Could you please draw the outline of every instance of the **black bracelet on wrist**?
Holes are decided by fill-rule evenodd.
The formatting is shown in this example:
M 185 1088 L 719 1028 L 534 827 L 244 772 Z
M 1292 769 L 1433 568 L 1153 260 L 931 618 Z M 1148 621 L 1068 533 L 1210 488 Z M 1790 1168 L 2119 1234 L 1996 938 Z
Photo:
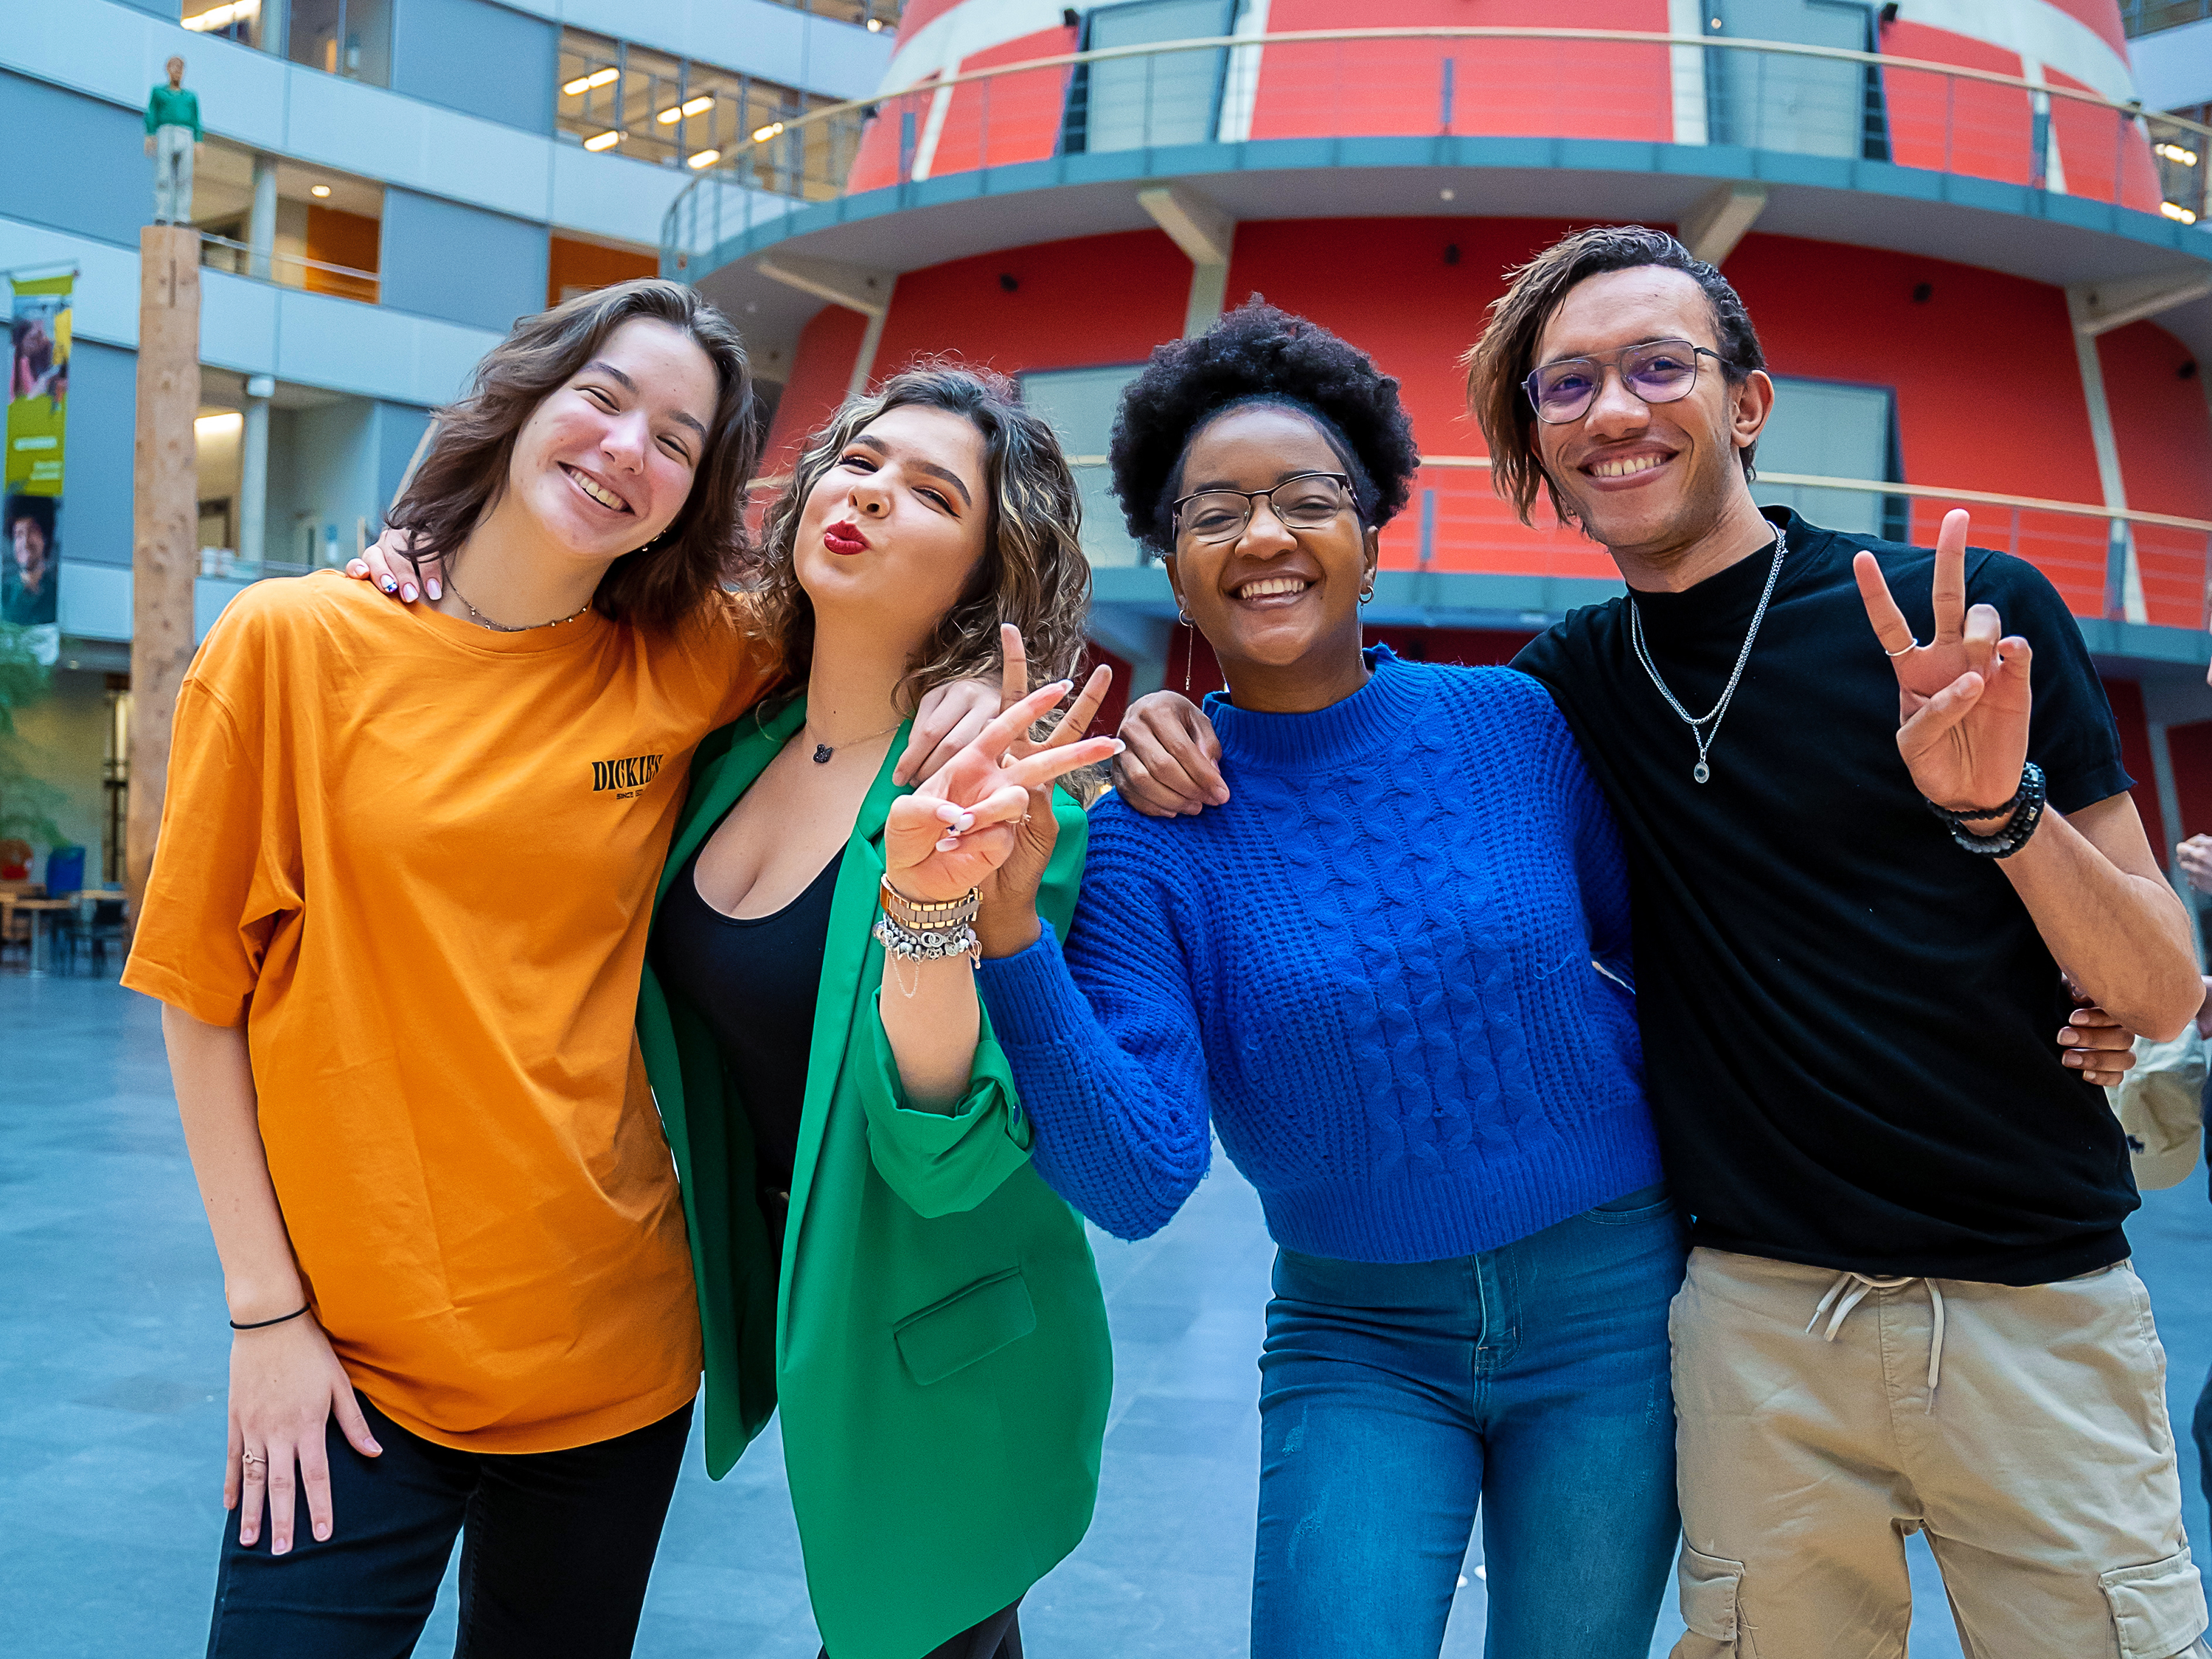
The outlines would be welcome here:
M 1955 844 L 1969 853 L 2001 859 L 2010 856 L 2028 842 L 2039 822 L 2046 800 L 2045 779 L 2040 767 L 2032 761 L 2026 763 L 2020 788 L 2010 800 L 1996 808 L 1953 811 L 1929 800 L 1924 801 L 1930 811 L 1946 824 Z M 1996 817 L 2010 812 L 2010 819 L 1995 835 L 1977 835 L 1967 827 L 1968 820 Z
M 301 1308 L 289 1314 L 268 1320 L 241 1324 L 234 1321 L 228 1322 L 233 1331 L 247 1331 L 263 1328 L 287 1322 L 309 1312 L 308 1305 L 304 1304 Z

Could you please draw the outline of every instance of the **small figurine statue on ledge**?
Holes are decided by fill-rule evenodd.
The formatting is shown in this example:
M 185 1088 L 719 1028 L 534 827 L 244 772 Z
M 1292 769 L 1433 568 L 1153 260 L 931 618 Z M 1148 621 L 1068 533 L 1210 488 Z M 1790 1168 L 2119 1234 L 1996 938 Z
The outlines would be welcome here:
M 185 59 L 174 55 L 167 61 L 167 83 L 152 88 L 145 115 L 146 153 L 155 159 L 155 218 L 157 224 L 186 223 L 191 218 L 196 145 L 204 136 L 196 93 L 184 88 Z

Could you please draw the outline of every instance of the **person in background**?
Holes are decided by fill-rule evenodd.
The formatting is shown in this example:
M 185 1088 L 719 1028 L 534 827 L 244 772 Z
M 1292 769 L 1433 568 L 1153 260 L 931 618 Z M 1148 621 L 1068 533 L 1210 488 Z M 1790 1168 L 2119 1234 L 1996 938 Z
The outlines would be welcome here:
M 737 331 L 690 288 L 648 279 L 608 287 L 518 324 L 450 409 L 392 516 L 397 539 L 441 572 L 430 608 L 397 605 L 333 572 L 251 585 L 227 606 L 183 683 L 156 858 L 123 982 L 159 1000 L 181 1117 L 222 1267 L 233 1338 L 224 1501 L 239 1522 L 223 1544 L 208 1651 L 213 1659 L 385 1659 L 412 1650 L 459 1537 L 463 1651 L 615 1659 L 629 1652 L 699 1383 L 701 1340 L 681 1200 L 633 1032 L 651 902 L 696 744 L 750 706 L 779 668 L 729 591 L 760 422 Z M 969 681 L 939 700 L 999 698 Z
M 2119 1123 L 2087 1080 L 2112 1065 L 2062 1066 L 2041 1036 L 2070 1013 L 2067 974 L 2122 1027 L 2161 1039 L 2178 1032 L 2204 1000 L 2183 915 L 2136 816 L 2113 720 L 2075 623 L 2046 579 L 2022 560 L 1966 549 L 1966 514 L 1948 514 L 1934 551 L 1833 532 L 1753 501 L 1751 461 L 1775 394 L 1751 319 L 1728 279 L 1662 231 L 1606 226 L 1571 233 L 1514 273 L 1470 358 L 1469 390 L 1501 491 L 1526 520 L 1540 495 L 1615 557 L 1628 594 L 1572 613 L 1515 659 L 1549 690 L 1621 821 L 1632 876 L 1647 1080 L 1668 1175 L 1693 1222 L 1689 1272 L 1671 1313 L 1683 1522 L 1681 1659 L 1900 1652 L 1911 1613 L 1903 1535 L 1927 1532 L 1968 1650 L 2020 1659 L 2160 1659 L 2204 1654 L 2205 1599 L 2185 1543 L 2160 1346 L 2122 1224 L 2139 1203 Z M 1189 749 L 1196 716 L 1177 709 L 1158 723 L 1166 741 Z M 1176 769 L 1215 799 L 1226 787 L 1194 757 Z M 2069 1021 L 2061 1044 L 2094 1053 Z
M 0 574 L 0 620 L 19 625 L 33 626 L 55 623 L 58 616 L 58 583 L 55 560 L 56 502 L 53 498 L 18 494 L 8 495 L 3 514 L 7 541 L 5 568 Z
M 187 223 L 191 221 L 196 148 L 204 137 L 197 94 L 183 86 L 186 64 L 180 55 L 167 59 L 165 82 L 152 88 L 144 116 L 146 154 L 155 159 L 155 221 L 156 224 Z

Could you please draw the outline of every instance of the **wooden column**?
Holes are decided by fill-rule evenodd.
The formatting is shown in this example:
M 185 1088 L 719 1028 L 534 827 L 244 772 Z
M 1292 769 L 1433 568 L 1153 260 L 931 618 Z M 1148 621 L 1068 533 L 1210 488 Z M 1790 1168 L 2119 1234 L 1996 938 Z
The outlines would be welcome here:
M 126 881 L 131 913 L 134 920 L 149 875 L 165 793 L 173 720 L 178 693 L 194 651 L 194 583 L 198 573 L 197 471 L 194 422 L 199 403 L 199 236 L 190 226 L 149 226 L 141 232 L 141 304 L 137 357 L 134 474 L 133 612 Z

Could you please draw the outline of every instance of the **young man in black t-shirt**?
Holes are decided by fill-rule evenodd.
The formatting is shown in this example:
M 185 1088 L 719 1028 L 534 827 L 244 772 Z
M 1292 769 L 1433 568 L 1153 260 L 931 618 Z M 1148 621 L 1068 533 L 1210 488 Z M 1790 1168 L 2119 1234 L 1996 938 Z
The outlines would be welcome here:
M 1749 318 L 1726 280 L 1661 232 L 1597 229 L 1569 236 L 1516 273 L 1474 354 L 1470 384 L 1501 490 L 1527 516 L 1539 491 L 1616 557 L 1630 596 L 1573 614 L 1516 659 L 1553 693 L 1620 819 L 1632 873 L 1638 1005 L 1651 1103 L 1674 1193 L 1692 1215 L 1695 1250 L 1673 1315 L 1686 1625 L 1675 1659 L 1902 1654 L 1911 1610 L 1902 1535 L 1928 1530 L 1968 1652 L 2008 1659 L 2205 1656 L 2206 1602 L 2184 1539 L 2160 1346 L 2121 1225 L 2137 1203 L 2124 1139 L 2104 1099 L 2045 1038 L 2071 1006 L 2061 969 L 2134 1030 L 2170 1036 L 2202 1000 L 2184 910 L 2161 877 L 2130 800 L 2111 713 L 2070 614 L 2033 566 L 1966 547 L 1966 514 L 1950 514 L 1934 554 L 1759 513 L 1747 488 L 1752 453 L 1774 397 Z

